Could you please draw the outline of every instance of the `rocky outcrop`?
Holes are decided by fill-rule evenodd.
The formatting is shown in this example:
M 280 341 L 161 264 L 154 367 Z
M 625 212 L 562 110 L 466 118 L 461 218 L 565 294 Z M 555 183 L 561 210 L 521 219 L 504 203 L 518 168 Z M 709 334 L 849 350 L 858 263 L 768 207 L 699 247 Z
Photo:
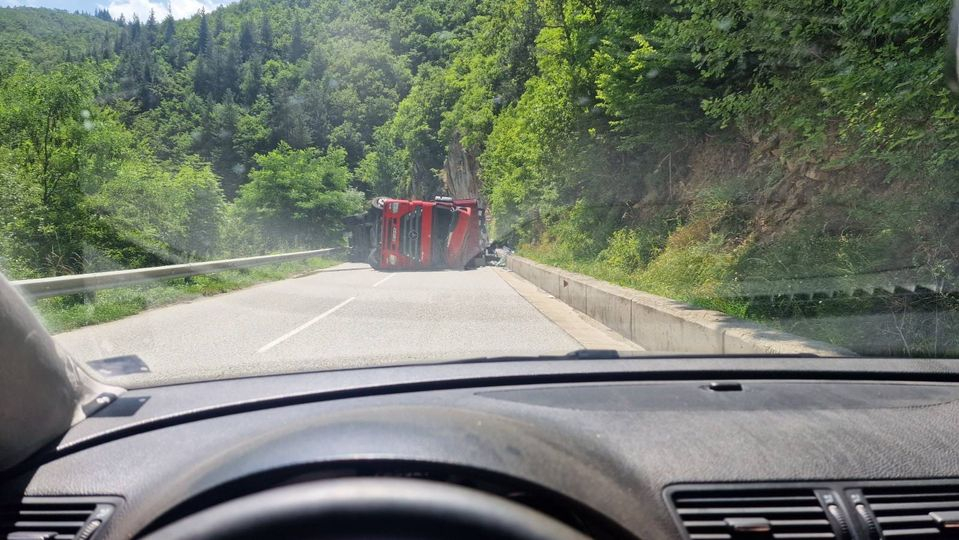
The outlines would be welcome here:
M 479 166 L 475 155 L 471 150 L 463 147 L 458 131 L 454 132 L 449 143 L 448 152 L 440 177 L 448 194 L 455 198 L 470 198 L 481 199 L 481 183 L 479 177 Z

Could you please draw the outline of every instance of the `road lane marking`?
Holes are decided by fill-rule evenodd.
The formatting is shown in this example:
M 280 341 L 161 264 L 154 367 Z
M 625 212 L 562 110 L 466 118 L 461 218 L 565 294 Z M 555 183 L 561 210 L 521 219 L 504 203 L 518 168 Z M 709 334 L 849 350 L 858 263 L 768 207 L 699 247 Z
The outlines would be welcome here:
M 338 310 L 347 305 L 356 299 L 356 297 L 351 297 L 335 306 L 287 333 L 274 340 L 260 348 L 257 352 L 261 353 L 265 352 L 307 328 Z
M 388 280 L 396 275 L 395 273 L 391 274 L 372 285 L 373 289 L 377 287 Z

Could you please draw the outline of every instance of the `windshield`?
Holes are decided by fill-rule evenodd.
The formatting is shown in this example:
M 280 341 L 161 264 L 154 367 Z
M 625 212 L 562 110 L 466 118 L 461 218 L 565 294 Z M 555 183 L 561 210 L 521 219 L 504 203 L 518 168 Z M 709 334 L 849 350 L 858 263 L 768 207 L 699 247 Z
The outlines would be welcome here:
M 61 346 L 95 376 L 113 385 L 138 386 L 256 375 L 498 357 L 561 355 L 583 349 L 615 350 L 634 355 L 814 354 L 950 358 L 959 355 L 959 304 L 956 278 L 959 243 L 959 97 L 950 89 L 949 0 L 632 0 L 265 0 L 115 1 L 3 0 L 0 20 L 0 270 L 24 296 Z

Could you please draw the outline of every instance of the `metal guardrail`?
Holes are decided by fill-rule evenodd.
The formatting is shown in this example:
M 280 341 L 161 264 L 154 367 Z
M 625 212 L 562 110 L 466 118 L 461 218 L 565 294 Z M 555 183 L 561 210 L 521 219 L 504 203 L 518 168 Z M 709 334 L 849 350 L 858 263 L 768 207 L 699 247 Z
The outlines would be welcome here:
M 12 283 L 23 295 L 34 299 L 88 292 L 161 280 L 213 273 L 226 270 L 246 268 L 267 264 L 306 259 L 333 253 L 345 248 L 328 248 L 323 249 L 280 254 L 182 264 L 146 268 L 71 275 L 14 281 Z

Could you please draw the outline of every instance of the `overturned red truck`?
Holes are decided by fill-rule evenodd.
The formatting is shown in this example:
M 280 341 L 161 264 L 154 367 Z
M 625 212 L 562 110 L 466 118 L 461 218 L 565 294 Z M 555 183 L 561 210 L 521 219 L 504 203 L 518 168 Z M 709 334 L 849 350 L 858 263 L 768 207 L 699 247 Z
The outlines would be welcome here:
M 448 197 L 436 197 L 430 201 L 393 199 L 380 197 L 374 200 L 366 214 L 349 217 L 346 222 L 350 235 L 350 261 L 365 262 L 380 270 L 461 269 L 477 267 L 484 263 L 488 241 L 485 223 L 485 211 L 476 199 L 455 199 Z

